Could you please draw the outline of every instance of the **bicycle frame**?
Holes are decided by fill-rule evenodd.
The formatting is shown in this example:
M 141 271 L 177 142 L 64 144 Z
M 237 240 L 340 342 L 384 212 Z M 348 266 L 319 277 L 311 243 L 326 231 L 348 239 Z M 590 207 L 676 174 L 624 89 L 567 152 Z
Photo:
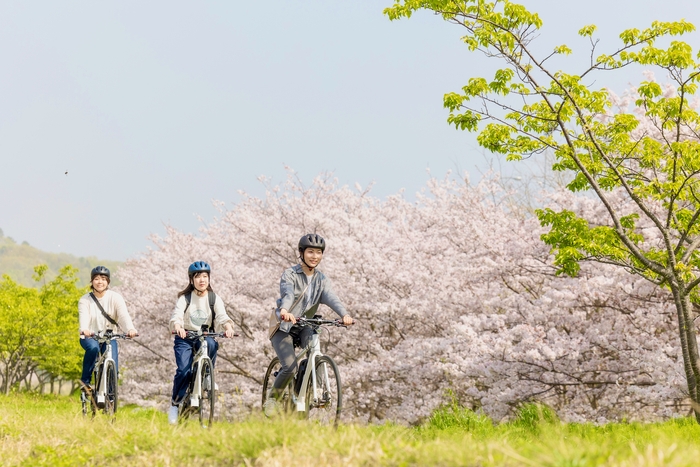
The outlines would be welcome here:
M 276 404 L 274 399 L 282 402 L 281 408 L 293 412 L 306 414 L 307 418 L 316 419 L 322 423 L 332 423 L 336 426 L 342 409 L 342 387 L 338 367 L 331 357 L 323 354 L 321 350 L 321 327 L 326 326 L 346 327 L 341 320 L 327 320 L 316 314 L 313 318 L 298 317 L 296 324 L 303 327 L 309 326 L 312 330 L 309 340 L 294 358 L 296 364 L 306 357 L 306 366 L 303 370 L 298 366 L 293 380 L 289 381 L 281 392 L 272 397 L 273 391 L 274 379 L 279 376 L 281 369 L 281 363 L 278 357 L 274 357 L 268 366 L 263 382 L 262 407 L 266 416 L 270 417 L 277 413 L 280 407 Z M 273 403 L 268 404 L 271 398 Z
M 323 356 L 320 346 L 320 333 L 314 332 L 309 343 L 296 357 L 297 364 L 308 353 L 306 369 L 304 373 L 298 396 L 292 390 L 291 398 L 296 407 L 296 412 L 304 412 L 306 409 L 306 396 L 310 378 L 313 383 L 312 388 L 314 401 L 318 399 L 318 391 L 316 385 L 316 358 Z M 328 383 L 328 374 L 322 375 L 326 383 Z
M 200 335 L 199 338 L 201 344 L 199 349 L 194 356 L 191 369 L 196 367 L 196 373 L 192 375 L 193 379 L 191 385 L 192 389 L 189 393 L 190 401 L 190 407 L 199 407 L 202 394 L 201 381 L 201 374 L 202 366 L 200 363 L 205 359 L 210 360 L 208 353 L 208 343 L 204 335 Z
M 94 339 L 98 344 L 98 353 L 94 368 L 91 377 L 92 384 L 88 393 L 81 392 L 81 402 L 83 406 L 83 414 L 87 415 L 87 404 L 92 404 L 93 417 L 97 409 L 102 409 L 113 416 L 116 411 L 118 387 L 116 368 L 116 363 L 112 356 L 113 348 L 112 341 L 118 339 L 131 339 L 125 334 L 115 334 L 111 331 L 98 333 L 92 336 L 81 336 L 81 338 L 90 339 Z M 112 374 L 114 378 L 113 386 L 108 387 Z M 114 368 L 114 373 L 109 369 Z M 108 401 L 110 397 L 114 399 Z M 101 348 L 104 343 L 104 349 Z
M 99 381 L 95 381 L 96 386 L 95 393 L 96 402 L 99 406 L 100 404 L 104 405 L 106 400 L 107 372 L 105 371 L 109 361 L 114 362 L 112 355 L 112 340 L 117 339 L 117 337 L 98 336 L 96 339 L 99 343 L 106 343 L 104 352 L 99 352 L 98 360 L 95 366 L 95 371 L 100 377 Z

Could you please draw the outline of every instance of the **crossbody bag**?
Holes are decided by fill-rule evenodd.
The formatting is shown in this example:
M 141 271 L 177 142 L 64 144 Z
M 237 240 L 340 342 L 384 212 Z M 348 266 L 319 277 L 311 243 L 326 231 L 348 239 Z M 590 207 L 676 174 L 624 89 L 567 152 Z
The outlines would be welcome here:
M 89 294 L 94 301 L 96 303 L 102 314 L 111 324 L 116 326 L 119 327 L 118 323 L 106 313 L 104 309 L 101 304 L 93 293 L 94 292 L 90 292 L 90 294 Z
M 272 339 L 272 336 L 280 329 L 281 321 L 277 317 L 277 308 L 273 309 L 270 317 L 269 328 L 269 339 Z M 312 278 L 308 282 L 300 295 L 290 308 L 290 313 L 305 295 L 307 290 L 315 276 L 315 272 Z

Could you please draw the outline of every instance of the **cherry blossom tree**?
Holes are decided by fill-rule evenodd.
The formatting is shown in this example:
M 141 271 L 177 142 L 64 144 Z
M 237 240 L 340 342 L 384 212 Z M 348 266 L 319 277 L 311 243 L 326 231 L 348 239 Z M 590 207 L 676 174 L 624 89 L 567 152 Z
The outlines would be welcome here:
M 475 76 L 458 92 L 445 94 L 444 104 L 451 112 L 447 121 L 462 130 L 479 131 L 478 144 L 513 161 L 550 151 L 557 157 L 553 168 L 573 174 L 568 189 L 596 198 L 599 208 L 578 213 L 565 206 L 554 209 L 548 206 L 536 212 L 541 223 L 549 229 L 542 237 L 555 253 L 555 263 L 560 272 L 573 276 L 581 273 L 581 262 L 590 261 L 616 266 L 646 279 L 655 286 L 671 292 L 688 394 L 693 402 L 696 419 L 700 422 L 700 367 L 693 308 L 700 302 L 697 289 L 700 279 L 699 227 L 700 147 L 698 128 L 700 116 L 692 105 L 700 75 L 700 68 L 690 45 L 672 38 L 695 30 L 689 22 L 653 22 L 649 29 L 629 29 L 620 34 L 621 44 L 607 53 L 597 53 L 597 41 L 592 40 L 596 26 L 584 26 L 578 34 L 591 39 L 590 62 L 577 73 L 552 68 L 551 57 L 573 53 L 567 45 L 557 45 L 543 56 L 536 41 L 543 25 L 540 17 L 523 6 L 506 0 L 398 0 L 384 12 L 392 19 L 407 18 L 420 9 L 437 13 L 447 22 L 463 27 L 463 40 L 470 51 L 479 51 L 503 64 L 491 80 Z M 634 111 L 614 110 L 618 102 L 608 89 L 593 87 L 609 73 L 617 73 L 629 66 L 642 66 L 665 73 L 671 84 L 665 88 L 649 78 L 637 87 Z M 603 218 L 592 215 L 603 211 Z
M 682 368 L 673 333 L 672 300 L 668 293 L 616 268 L 583 266 L 578 277 L 557 277 L 553 256 L 539 237 L 546 231 L 533 216 L 517 211 L 495 174 L 474 185 L 461 178 L 432 179 L 412 203 L 399 194 L 380 200 L 361 188 L 340 187 L 330 176 L 320 176 L 307 188 L 292 174 L 283 186 L 274 186 L 263 179 L 267 192 L 263 198 L 242 194 L 240 202 L 228 207 L 219 202 L 220 217 L 202 227 L 198 235 L 187 235 L 170 228 L 164 238 L 154 237 L 153 249 L 129 261 L 119 272 L 122 288 L 142 337 L 122 347 L 123 400 L 164 408 L 168 404 L 175 365 L 167 324 L 178 293 L 187 283 L 187 265 L 202 258 L 212 265 L 212 287 L 223 299 L 240 337 L 221 341 L 217 369 L 220 388 L 219 413 L 233 420 L 260 408 L 262 377 L 274 353 L 267 337 L 267 319 L 274 306 L 282 270 L 297 261 L 296 242 L 304 232 L 319 232 L 329 243 L 321 266 L 358 324 L 346 329 L 334 329 L 322 336 L 323 350 L 339 362 L 344 390 L 344 415 L 345 420 L 417 422 L 454 397 L 462 404 L 482 410 L 497 419 L 507 418 L 521 402 L 540 401 L 550 404 L 567 420 L 606 420 L 673 416 L 688 408 L 681 388 Z M 566 190 L 546 193 L 550 206 L 565 206 L 582 215 L 605 217 L 590 198 L 578 198 Z

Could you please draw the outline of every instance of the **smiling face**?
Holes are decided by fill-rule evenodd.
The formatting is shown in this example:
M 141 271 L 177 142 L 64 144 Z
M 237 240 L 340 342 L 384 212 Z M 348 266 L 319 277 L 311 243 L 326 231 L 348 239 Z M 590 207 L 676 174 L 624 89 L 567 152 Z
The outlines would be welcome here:
M 310 268 L 316 268 L 321 261 L 323 256 L 323 251 L 319 248 L 306 248 L 303 253 L 303 257 L 304 261 L 308 266 Z
M 200 292 L 206 291 L 209 285 L 209 273 L 205 272 L 195 273 L 192 279 L 193 284 L 196 289 Z
M 91 283 L 93 291 L 99 294 L 104 293 L 107 289 L 109 285 L 109 280 L 107 276 L 99 274 L 95 275 Z

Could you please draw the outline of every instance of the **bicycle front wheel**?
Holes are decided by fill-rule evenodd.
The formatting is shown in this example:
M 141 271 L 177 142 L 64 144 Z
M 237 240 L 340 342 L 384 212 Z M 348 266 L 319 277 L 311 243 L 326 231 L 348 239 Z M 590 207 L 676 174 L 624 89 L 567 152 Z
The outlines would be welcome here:
M 118 387 L 116 367 L 114 361 L 108 361 L 105 368 L 106 374 L 105 399 L 104 413 L 109 416 L 114 417 L 117 411 L 118 395 Z
M 321 424 L 337 426 L 342 407 L 342 391 L 340 375 L 338 368 L 334 361 L 329 356 L 321 356 L 315 360 L 315 378 L 309 381 L 306 394 L 306 411 L 308 419 L 313 420 Z M 314 397 L 314 387 L 316 392 L 316 397 Z
M 215 377 L 211 360 L 207 358 L 203 358 L 201 361 L 200 383 L 201 393 L 201 397 L 199 405 L 199 419 L 202 427 L 207 428 L 211 426 L 214 418 L 215 398 Z

